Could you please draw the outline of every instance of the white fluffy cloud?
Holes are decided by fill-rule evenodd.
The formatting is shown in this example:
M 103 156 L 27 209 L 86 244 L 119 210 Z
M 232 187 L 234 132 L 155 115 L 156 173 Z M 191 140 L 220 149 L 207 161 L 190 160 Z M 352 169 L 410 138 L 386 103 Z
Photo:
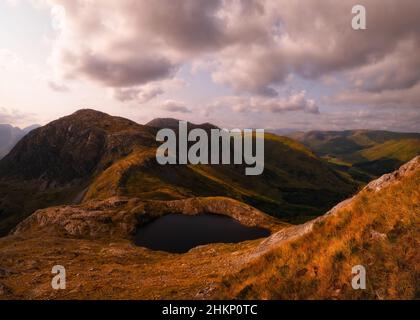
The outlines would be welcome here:
M 30 122 L 36 121 L 35 120 L 34 115 L 26 113 L 24 113 L 18 110 L 2 107 L 0 107 L 0 124 L 11 124 L 16 126 L 25 125 Z

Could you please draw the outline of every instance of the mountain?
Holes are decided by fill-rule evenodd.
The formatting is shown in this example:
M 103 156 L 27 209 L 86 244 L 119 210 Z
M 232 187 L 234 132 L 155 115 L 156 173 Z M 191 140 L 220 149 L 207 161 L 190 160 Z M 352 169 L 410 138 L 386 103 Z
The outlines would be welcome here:
M 290 226 L 247 205 L 232 199 L 217 197 L 159 201 L 117 196 L 104 200 L 92 200 L 79 205 L 71 205 L 48 208 L 36 212 L 17 226 L 11 234 L 0 239 L 0 289 L 4 298 L 23 299 L 263 299 L 418 299 L 419 228 L 418 223 L 420 196 L 418 188 L 420 180 L 420 157 L 417 157 L 396 171 L 368 184 L 361 192 L 336 206 L 326 214 L 302 225 Z M 174 254 L 146 249 L 133 245 L 133 234 L 148 221 L 169 213 L 196 215 L 204 212 L 229 216 L 245 225 L 265 227 L 273 233 L 269 237 L 235 244 L 217 243 L 197 247 L 184 254 Z M 68 271 L 68 290 L 51 290 L 51 268 L 58 260 Z M 355 290 L 351 287 L 352 269 L 354 265 L 364 265 L 367 271 L 367 290 Z
M 138 146 L 155 146 L 154 137 L 150 128 L 139 125 L 129 120 L 117 117 L 112 117 L 106 114 L 92 110 L 81 110 L 71 115 L 52 122 L 45 126 L 34 130 L 27 134 L 0 163 L 0 234 L 5 232 L 29 214 L 40 208 L 59 204 L 80 202 L 90 183 L 108 167 L 131 153 Z
M 23 129 L 17 128 L 19 127 L 14 127 L 8 124 L 0 124 L 0 159 L 7 155 L 17 142 L 25 135 L 34 129 L 40 126 L 38 125 L 33 125 Z
M 286 221 L 293 221 L 304 220 L 321 213 L 336 202 L 355 190 L 355 185 L 332 170 L 309 150 L 301 144 L 290 139 L 270 134 L 265 134 L 265 172 L 260 176 L 244 176 L 245 167 L 241 165 L 217 165 L 159 166 L 155 160 L 155 149 L 150 153 L 140 150 L 133 152 L 130 156 L 111 167 L 91 185 L 84 200 L 106 199 L 112 196 L 123 195 L 142 199 L 165 200 L 173 200 L 199 196 L 227 196 L 252 205 L 275 216 L 281 217 Z M 163 128 L 171 128 L 177 131 L 179 123 L 178 119 L 157 119 L 147 124 L 157 130 Z M 188 123 L 189 129 L 200 128 L 207 130 L 218 128 L 210 123 L 199 125 Z
M 177 131 L 178 131 L 179 127 L 179 119 L 169 118 L 157 118 L 145 124 L 148 126 L 160 129 L 165 129 L 163 128 L 171 129 Z M 194 129 L 199 128 L 203 129 L 207 131 L 213 129 L 218 129 L 218 127 L 212 124 L 208 123 L 206 123 L 198 125 L 193 123 L 187 122 L 188 126 L 188 129 Z
M 143 144 L 150 145 L 154 144 L 154 138 L 148 128 L 137 124 L 129 120 L 117 117 L 112 117 L 104 113 L 91 110 L 82 110 L 71 115 L 52 122 L 45 126 L 34 130 L 24 137 L 0 163 L 0 176 L 4 179 L 36 180 L 46 184 L 46 188 L 50 185 L 64 186 L 74 181 L 88 177 L 102 171 L 114 161 L 132 152 L 135 144 Z
M 104 200 L 114 196 L 126 196 L 146 200 L 175 200 L 196 197 L 226 196 L 250 204 L 263 211 L 289 222 L 305 221 L 320 214 L 355 191 L 356 185 L 332 169 L 303 145 L 291 139 L 270 134 L 265 135 L 265 171 L 261 176 L 244 176 L 244 166 L 238 165 L 173 165 L 161 166 L 156 161 L 156 133 L 161 125 L 168 126 L 168 120 L 155 121 L 148 125 L 140 125 L 126 119 L 115 117 L 92 110 L 81 110 L 71 115 L 57 120 L 27 134 L 0 163 L 0 232 L 6 232 L 35 210 L 55 205 L 85 202 L 92 200 Z M 217 128 L 210 124 L 198 125 L 190 124 L 190 127 Z M 176 120 L 172 119 L 169 124 L 175 125 Z
M 385 173 L 393 171 L 407 161 L 420 154 L 420 133 L 403 133 L 383 131 L 355 130 L 349 131 L 314 131 L 306 133 L 301 132 L 293 133 L 288 136 L 299 141 L 332 164 L 336 170 L 337 169 L 351 176 L 353 179 L 366 182 Z

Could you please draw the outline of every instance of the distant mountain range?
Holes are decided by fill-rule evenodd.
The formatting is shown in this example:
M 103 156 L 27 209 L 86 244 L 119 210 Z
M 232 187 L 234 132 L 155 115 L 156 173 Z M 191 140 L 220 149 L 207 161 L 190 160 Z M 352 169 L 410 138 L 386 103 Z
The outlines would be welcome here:
M 8 124 L 0 124 L 0 159 L 10 152 L 10 151 L 21 138 L 34 129 L 40 126 L 38 125 L 34 125 L 21 129 L 17 127 L 14 127 Z
M 338 170 L 352 177 L 353 179 L 366 182 L 385 173 L 390 172 L 394 170 L 420 153 L 420 133 L 403 133 L 384 131 L 356 130 L 348 131 L 313 131 L 306 133 L 299 132 L 290 134 L 289 137 L 299 141 L 312 150 L 319 156 L 326 160 Z

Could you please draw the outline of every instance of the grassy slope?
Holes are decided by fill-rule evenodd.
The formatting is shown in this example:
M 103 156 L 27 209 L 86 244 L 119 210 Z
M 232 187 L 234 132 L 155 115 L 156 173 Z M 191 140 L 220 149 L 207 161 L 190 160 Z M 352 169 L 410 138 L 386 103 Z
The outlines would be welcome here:
M 402 139 L 400 140 L 392 140 L 379 144 L 373 146 L 360 152 L 360 155 L 364 158 L 370 161 L 377 160 L 377 159 L 386 158 L 398 160 L 405 163 L 420 153 L 420 139 Z
M 321 299 L 329 298 L 352 299 L 419 299 L 420 295 L 418 266 L 420 262 L 419 252 L 420 196 L 419 184 L 420 180 L 420 170 L 418 167 L 414 173 L 377 192 L 363 190 L 350 205 L 314 225 L 313 231 L 297 239 L 284 243 L 246 267 L 234 276 L 226 277 L 224 281 L 222 297 L 278 299 Z M 360 264 L 367 268 L 367 290 L 353 290 L 351 286 L 351 267 Z

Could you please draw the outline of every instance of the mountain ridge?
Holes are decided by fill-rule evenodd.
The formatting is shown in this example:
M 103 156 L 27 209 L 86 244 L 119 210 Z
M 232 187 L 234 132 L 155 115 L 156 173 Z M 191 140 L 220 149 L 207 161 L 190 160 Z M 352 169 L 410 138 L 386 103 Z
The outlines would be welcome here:
M 0 160 L 0 233 L 5 232 L 35 210 L 55 205 L 68 204 L 93 200 L 102 200 L 115 196 L 137 197 L 144 200 L 176 200 L 194 197 L 226 196 L 244 202 L 270 214 L 281 217 L 288 222 L 307 219 L 320 214 L 337 202 L 355 191 L 356 186 L 331 168 L 300 143 L 287 138 L 267 133 L 265 137 L 266 155 L 265 171 L 262 175 L 250 178 L 243 175 L 244 168 L 236 165 L 159 166 L 155 159 L 157 145 L 155 135 L 159 128 L 141 125 L 129 120 L 88 109 L 84 109 L 65 117 L 61 118 L 33 131 L 19 142 L 6 158 Z M 215 127 L 205 123 L 204 129 Z
M 306 133 L 300 132 L 289 135 L 290 137 L 299 141 L 311 149 L 319 156 L 329 162 L 332 167 L 357 181 L 364 183 L 397 169 L 399 166 L 420 154 L 420 133 L 398 132 L 375 130 L 347 130 L 345 131 L 311 131 Z

